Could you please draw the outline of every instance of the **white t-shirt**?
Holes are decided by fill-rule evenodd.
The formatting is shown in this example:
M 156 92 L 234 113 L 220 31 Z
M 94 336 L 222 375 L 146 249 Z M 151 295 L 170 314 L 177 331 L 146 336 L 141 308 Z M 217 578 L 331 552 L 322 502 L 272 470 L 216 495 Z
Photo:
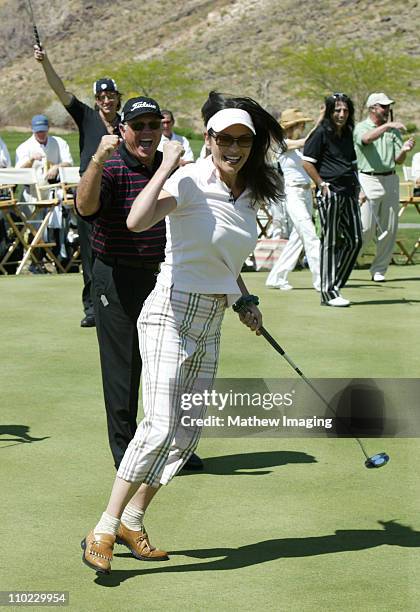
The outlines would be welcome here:
M 0 168 L 12 167 L 11 166 L 11 159 L 6 145 L 2 139 L 0 137 Z
M 177 170 L 165 183 L 164 190 L 171 194 L 177 201 L 177 208 L 166 217 L 166 243 L 165 258 L 156 282 L 167 287 L 173 286 L 180 290 L 208 294 L 226 294 L 230 306 L 240 295 L 237 280 L 245 260 L 254 249 L 257 241 L 256 207 L 252 208 L 249 190 L 245 190 L 234 203 L 230 191 L 219 178 L 211 156 L 204 159 L 200 159 L 194 164 L 189 164 Z
M 162 134 L 161 140 L 158 146 L 158 150 L 161 151 L 163 150 L 163 143 L 170 141 L 177 141 L 181 143 L 184 149 L 184 153 L 181 159 L 184 161 L 194 162 L 194 155 L 187 138 L 183 136 L 179 135 L 173 132 L 171 138 L 166 137 Z
M 304 169 L 302 164 L 303 156 L 302 152 L 298 149 L 292 149 L 279 155 L 279 162 L 284 175 L 284 180 L 286 185 L 297 186 L 300 184 L 310 184 L 311 180 L 309 176 Z
M 61 163 L 67 163 L 73 166 L 73 160 L 71 155 L 69 146 L 65 140 L 59 137 L 53 136 L 48 136 L 46 144 L 40 144 L 33 135 L 16 148 L 16 162 L 15 164 L 17 168 L 22 167 L 34 154 L 41 154 L 43 159 L 39 161 L 35 159 L 33 166 L 41 179 L 43 177 L 45 166 L 45 159 L 50 166 Z
M 419 179 L 420 177 L 420 152 L 419 152 L 415 154 L 414 155 L 412 159 L 412 172 L 414 180 Z

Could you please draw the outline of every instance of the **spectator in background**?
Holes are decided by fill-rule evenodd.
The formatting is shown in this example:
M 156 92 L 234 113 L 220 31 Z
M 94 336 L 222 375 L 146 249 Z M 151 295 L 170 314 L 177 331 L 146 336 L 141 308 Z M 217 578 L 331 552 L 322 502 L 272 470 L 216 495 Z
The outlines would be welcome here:
M 370 273 L 374 282 L 384 282 L 387 269 L 391 260 L 398 227 L 399 195 L 399 179 L 395 169 L 397 164 L 403 164 L 407 154 L 414 147 L 414 139 L 408 139 L 404 144 L 400 131 L 407 129 L 401 122 L 389 120 L 390 114 L 390 105 L 394 102 L 383 93 L 372 93 L 367 100 L 368 118 L 357 124 L 354 131 L 354 140 L 358 164 L 360 184 L 363 190 L 361 212 L 363 232 L 363 242 L 366 246 L 372 238 L 376 241 L 376 255 L 371 264 Z M 388 231 L 380 240 L 376 240 L 376 234 Z
M 48 118 L 44 115 L 34 115 L 31 124 L 33 135 L 16 148 L 16 168 L 34 168 L 38 181 L 40 185 L 57 182 L 59 178 L 59 167 L 74 165 L 69 146 L 63 138 L 49 135 L 49 125 Z M 46 241 L 53 240 L 57 243 L 54 250 L 55 255 L 65 261 L 67 257 L 63 227 L 63 213 L 61 204 L 54 208 L 48 226 Z M 36 199 L 33 186 L 25 186 L 23 193 L 23 198 L 29 204 Z M 34 273 L 42 273 L 46 271 L 44 267 L 31 263 L 28 270 Z M 45 214 L 41 211 L 40 215 Z
M 340 294 L 340 290 L 348 280 L 361 247 L 362 233 L 358 198 L 359 188 L 356 171 L 356 155 L 353 144 L 354 106 L 350 98 L 342 93 L 337 93 L 325 98 L 325 115 L 320 124 L 305 142 L 303 154 L 303 166 L 318 188 L 317 200 L 321 229 L 321 255 L 320 260 L 322 305 L 334 307 L 345 307 L 351 304 Z
M 188 140 L 186 137 L 177 134 L 173 132 L 173 128 L 175 121 L 173 113 L 169 110 L 164 109 L 162 112 L 163 119 L 162 120 L 163 133 L 158 148 L 159 152 L 163 150 L 163 143 L 170 141 L 176 141 L 180 142 L 184 150 L 184 153 L 181 158 L 179 165 L 182 166 L 188 163 L 194 162 L 194 156 Z
M 11 166 L 11 160 L 9 152 L 7 147 L 3 140 L 0 137 L 0 168 L 12 167 Z
M 310 178 L 303 168 L 302 163 L 302 154 L 300 150 L 304 145 L 307 137 L 303 137 L 306 122 L 314 120 L 307 117 L 298 109 L 292 108 L 283 110 L 280 123 L 285 132 L 287 149 L 279 155 L 278 159 L 284 178 L 286 202 L 286 210 L 293 223 L 293 228 L 286 245 L 279 258 L 275 263 L 266 280 L 266 286 L 283 290 L 290 290 L 294 287 L 289 284 L 287 279 L 289 272 L 295 268 L 302 250 L 304 248 L 310 270 L 312 274 L 312 284 L 316 290 L 320 292 L 320 267 L 319 260 L 320 243 L 312 219 L 312 195 Z
M 102 78 L 93 83 L 93 92 L 95 99 L 95 108 L 93 109 L 82 102 L 71 93 L 66 90 L 62 81 L 53 68 L 44 49 L 35 46 L 34 57 L 42 66 L 49 85 L 74 120 L 79 130 L 80 168 L 80 175 L 84 173 L 103 136 L 109 134 L 119 134 L 119 127 L 120 117 L 117 112 L 121 105 L 121 95 L 114 80 L 110 78 Z M 92 267 L 93 263 L 91 241 L 91 224 L 78 217 L 78 229 L 81 253 L 84 283 L 82 294 L 84 317 L 81 322 L 82 327 L 95 327 L 94 307 L 91 294 L 92 278 Z
M 56 136 L 49 136 L 49 123 L 48 118 L 44 115 L 35 115 L 32 119 L 31 125 L 32 129 L 32 136 L 17 147 L 16 152 L 15 166 L 18 168 L 26 168 L 33 167 L 41 184 L 44 182 L 56 182 L 59 175 L 59 167 L 67 166 L 71 166 L 73 162 L 69 146 L 63 138 Z M 33 201 L 33 197 L 28 189 L 24 189 L 23 196 L 26 202 Z

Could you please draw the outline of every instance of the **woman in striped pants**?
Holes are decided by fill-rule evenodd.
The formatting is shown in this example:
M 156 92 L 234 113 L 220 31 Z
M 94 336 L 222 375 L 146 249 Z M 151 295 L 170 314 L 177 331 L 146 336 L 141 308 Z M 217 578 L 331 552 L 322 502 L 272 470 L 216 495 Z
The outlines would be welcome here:
M 84 562 L 97 572 L 110 573 L 114 541 L 126 545 L 137 559 L 167 560 L 167 553 L 151 546 L 143 525 L 144 512 L 161 485 L 169 483 L 196 447 L 201 431 L 200 420 L 205 414 L 204 401 L 189 412 L 188 424 L 183 417 L 183 399 L 211 388 L 218 362 L 221 326 L 225 309 L 239 299 L 247 303 L 247 314 L 239 316 L 242 322 L 257 333 L 262 324 L 261 314 L 239 275 L 244 261 L 255 246 L 257 238 L 256 212 L 260 201 L 278 198 L 280 188 L 276 171 L 267 164 L 267 153 L 271 142 L 283 147 L 283 131 L 272 116 L 252 99 L 226 96 L 212 91 L 202 109 L 205 126 L 205 141 L 212 155 L 174 171 L 183 152 L 181 144 L 173 141 L 164 144 L 162 164 L 136 199 L 127 220 L 127 227 L 134 232 L 144 231 L 166 216 L 167 238 L 165 257 L 155 288 L 146 300 L 138 321 L 140 348 L 143 363 L 142 382 L 144 418 L 126 452 L 119 468 L 107 508 L 94 528 L 82 542 Z

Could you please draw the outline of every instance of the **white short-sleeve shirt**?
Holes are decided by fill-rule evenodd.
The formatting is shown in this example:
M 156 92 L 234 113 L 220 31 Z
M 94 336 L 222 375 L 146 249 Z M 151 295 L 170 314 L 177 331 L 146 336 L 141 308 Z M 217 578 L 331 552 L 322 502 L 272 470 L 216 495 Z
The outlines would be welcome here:
M 194 160 L 194 155 L 188 140 L 186 137 L 180 135 L 173 132 L 170 139 L 164 135 L 162 135 L 161 140 L 158 146 L 158 150 L 163 152 L 163 143 L 170 141 L 176 141 L 180 142 L 184 149 L 184 153 L 181 159 L 184 161 L 193 162 Z
M 37 141 L 33 134 L 30 138 L 17 147 L 16 152 L 16 167 L 20 167 L 34 155 L 39 154 L 51 164 L 67 163 L 73 166 L 73 160 L 71 155 L 69 146 L 63 138 L 54 136 L 48 136 L 46 144 L 42 144 Z M 40 161 L 35 160 L 33 165 L 41 180 L 45 165 L 42 160 Z
M 46 168 L 56 164 L 66 163 L 73 166 L 73 161 L 69 146 L 63 138 L 54 136 L 49 136 L 45 144 L 38 143 L 33 133 L 32 136 L 17 147 L 15 165 L 17 168 L 21 167 L 35 155 L 40 153 L 42 160 L 34 160 L 32 166 L 34 169 L 38 180 L 40 184 L 46 183 L 45 176 Z M 25 189 L 23 195 L 24 199 L 29 202 L 33 199 L 34 191 Z
M 240 294 L 237 282 L 244 261 L 254 249 L 257 241 L 257 226 L 256 222 L 257 206 L 252 206 L 250 191 L 246 189 L 234 203 L 231 192 L 219 177 L 211 156 L 178 169 L 166 182 L 163 188 L 177 200 L 177 208 L 166 217 L 166 241 L 165 259 L 156 282 L 167 287 L 174 287 L 180 290 L 208 294 L 226 294 L 230 306 Z

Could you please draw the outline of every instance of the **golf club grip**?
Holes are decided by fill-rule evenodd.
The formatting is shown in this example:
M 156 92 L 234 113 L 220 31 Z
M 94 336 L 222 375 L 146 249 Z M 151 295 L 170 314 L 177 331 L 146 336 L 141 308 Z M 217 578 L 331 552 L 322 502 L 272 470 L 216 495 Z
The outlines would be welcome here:
M 34 36 L 36 43 L 40 50 L 42 50 L 42 45 L 40 41 L 39 34 L 37 28 L 38 27 L 34 24 L 33 23 L 33 28 Z

